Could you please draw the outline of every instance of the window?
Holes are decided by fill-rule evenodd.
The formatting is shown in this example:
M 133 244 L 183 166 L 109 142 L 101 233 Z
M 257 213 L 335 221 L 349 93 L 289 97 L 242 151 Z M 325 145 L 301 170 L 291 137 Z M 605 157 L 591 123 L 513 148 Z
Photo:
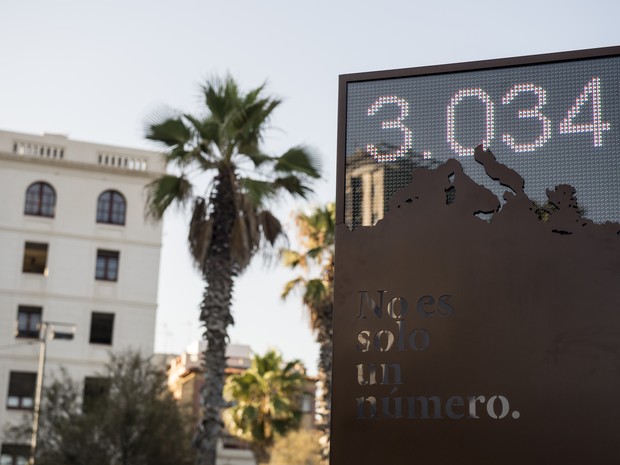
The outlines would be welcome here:
M 28 445 L 18 444 L 3 444 L 0 454 L 0 465 L 27 465 L 29 460 L 30 452 L 30 448 Z
M 97 377 L 85 377 L 84 381 L 83 404 L 82 408 L 84 412 L 86 412 L 94 407 L 99 400 L 106 394 L 109 388 L 109 381 L 107 378 Z
M 117 281 L 118 276 L 119 256 L 119 251 L 111 251 L 98 249 L 97 253 L 96 270 L 96 280 Z
M 112 341 L 114 321 L 114 314 L 108 313 L 93 312 L 91 317 L 90 338 L 90 343 L 111 345 Z
M 24 213 L 28 215 L 32 215 L 50 217 L 54 217 L 55 212 L 56 196 L 55 192 L 52 186 L 44 182 L 35 182 L 28 187 L 26 193 L 26 200 Z
M 304 393 L 301 399 L 301 412 L 304 413 L 312 413 L 313 409 L 314 398 L 312 394 Z
M 125 223 L 126 201 L 122 194 L 116 191 L 109 190 L 104 192 L 99 196 L 97 204 L 97 223 L 103 223 L 120 225 L 124 225 Z
M 41 307 L 25 306 L 18 306 L 17 325 L 17 330 L 16 337 L 23 338 L 38 338 L 40 329 L 39 326 L 41 321 L 42 309 Z
M 25 245 L 23 265 L 23 272 L 28 273 L 43 274 L 47 275 L 47 266 L 48 244 L 44 243 L 26 242 Z
M 22 372 L 12 372 L 11 370 L 9 380 L 9 385 L 7 401 L 7 408 L 12 409 L 33 409 L 36 384 L 36 373 Z

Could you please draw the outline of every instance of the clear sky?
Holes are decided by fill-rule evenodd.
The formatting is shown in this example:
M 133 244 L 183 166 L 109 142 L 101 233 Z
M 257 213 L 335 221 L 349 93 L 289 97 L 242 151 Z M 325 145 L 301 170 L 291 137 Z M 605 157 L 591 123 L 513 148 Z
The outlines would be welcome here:
M 276 210 L 282 222 L 290 221 L 290 210 L 327 202 L 334 198 L 338 74 L 379 70 L 620 45 L 620 3 L 616 0 L 525 0 L 517 2 L 471 0 L 467 1 L 344 0 L 304 2 L 277 0 L 250 1 L 162 0 L 51 1 L 5 0 L 0 7 L 0 128 L 33 133 L 57 132 L 82 140 L 152 149 L 142 136 L 144 119 L 157 105 L 166 104 L 189 112 L 200 110 L 199 85 L 208 76 L 229 72 L 247 89 L 268 80 L 270 92 L 285 99 L 272 121 L 274 127 L 266 139 L 266 150 L 275 154 L 300 143 L 314 148 L 322 157 L 326 179 L 317 185 L 315 197 L 305 204 L 281 203 Z M 249 344 L 258 353 L 275 346 L 288 358 L 301 358 L 313 372 L 318 352 L 301 305 L 294 295 L 284 304 L 279 297 L 283 285 L 293 275 L 275 267 L 266 268 L 257 262 L 236 283 L 233 313 L 237 323 L 230 331 L 232 342 Z M 164 224 L 156 345 L 157 351 L 178 352 L 200 335 L 197 319 L 203 284 L 190 263 L 186 249 L 186 217 L 180 212 L 169 215 Z

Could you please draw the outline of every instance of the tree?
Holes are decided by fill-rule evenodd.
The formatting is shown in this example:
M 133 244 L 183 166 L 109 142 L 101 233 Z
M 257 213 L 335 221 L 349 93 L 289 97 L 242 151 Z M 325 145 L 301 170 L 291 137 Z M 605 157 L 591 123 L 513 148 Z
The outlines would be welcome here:
M 259 463 L 267 463 L 269 459 L 269 449 L 273 444 L 276 437 L 284 435 L 289 431 L 298 427 L 301 417 L 298 401 L 305 381 L 304 369 L 298 359 L 284 364 L 281 354 L 270 350 L 264 356 L 254 355 L 251 367 L 242 373 L 230 376 L 226 384 L 225 392 L 234 405 L 225 411 L 225 420 L 231 434 L 249 441 Z
M 40 417 L 39 439 L 37 444 L 36 465 L 188 465 L 192 463 L 188 424 L 167 387 L 166 376 L 146 359 L 135 353 L 126 353 L 112 358 L 98 378 L 90 378 L 95 384 L 87 385 L 83 388 L 65 373 L 45 387 Z M 29 440 L 31 431 L 31 418 L 27 416 L 24 424 L 13 428 L 8 435 L 22 441 Z
M 276 438 L 272 450 L 269 465 L 320 465 L 319 457 L 321 452 L 319 444 L 319 437 L 321 433 L 316 430 L 301 429 L 289 433 L 285 436 Z
M 225 379 L 225 352 L 228 339 L 228 328 L 233 322 L 230 308 L 235 278 L 247 267 L 255 253 L 265 245 L 273 245 L 282 232 L 281 224 L 267 208 L 269 202 L 282 192 L 304 197 L 310 192 L 308 181 L 319 177 L 318 163 L 303 147 L 293 147 L 280 156 L 268 156 L 261 148 L 262 138 L 271 115 L 281 101 L 264 95 L 264 85 L 243 94 L 230 76 L 222 80 L 214 78 L 202 87 L 206 109 L 205 113 L 197 116 L 164 110 L 147 124 L 146 137 L 164 145 L 166 163 L 176 168 L 179 174 L 165 174 L 148 186 L 147 214 L 156 219 L 161 218 L 170 205 L 192 203 L 193 209 L 189 227 L 189 243 L 191 255 L 206 284 L 200 309 L 200 319 L 207 344 L 205 352 L 205 384 L 202 392 L 203 418 L 198 426 L 194 441 L 199 450 L 198 464 L 215 465 L 217 439 L 221 432 L 221 410 L 225 405 L 222 392 Z M 210 180 L 207 192 L 197 195 L 189 177 L 191 170 L 207 174 Z
M 300 212 L 295 218 L 302 251 L 286 250 L 282 252 L 285 265 L 294 268 L 301 267 L 303 274 L 288 282 L 285 287 L 281 297 L 286 298 L 295 288 L 302 289 L 302 300 L 310 315 L 310 323 L 320 347 L 318 370 L 318 391 L 316 411 L 321 418 L 317 426 L 324 432 L 321 440 L 323 461 L 327 462 L 329 458 L 329 433 L 331 401 L 332 339 L 333 329 L 334 269 L 335 220 L 335 207 L 332 202 L 323 207 L 319 207 L 308 214 Z

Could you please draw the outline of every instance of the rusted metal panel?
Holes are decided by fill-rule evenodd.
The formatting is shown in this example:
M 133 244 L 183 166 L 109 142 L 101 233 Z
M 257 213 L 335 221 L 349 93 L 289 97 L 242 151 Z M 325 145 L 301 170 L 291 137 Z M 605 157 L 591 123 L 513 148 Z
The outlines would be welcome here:
M 331 465 L 397 463 L 442 464 L 620 464 L 616 422 L 620 412 L 616 398 L 620 388 L 620 226 L 616 175 L 620 169 L 620 76 L 619 48 L 516 59 L 342 77 L 340 97 L 338 215 L 336 246 L 336 274 Z M 444 97 L 444 112 L 461 89 L 482 89 L 461 94 L 480 106 L 455 118 L 488 118 L 488 103 L 535 110 L 513 120 L 498 115 L 495 123 L 505 125 L 485 142 L 491 152 L 479 146 L 470 152 L 457 154 L 446 132 L 427 158 L 416 144 L 415 110 L 412 101 L 418 97 L 410 80 L 418 76 L 444 76 L 445 72 L 459 74 L 426 89 L 450 90 Z M 367 112 L 352 112 L 352 98 L 359 99 L 348 85 L 371 80 L 378 82 L 376 95 L 366 86 Z M 569 66 L 553 93 L 537 66 Z M 477 75 L 469 86 L 467 69 L 477 73 L 505 71 L 492 91 L 482 87 L 493 79 Z M 385 151 L 373 151 L 378 141 L 352 146 L 351 137 L 362 143 L 365 134 L 385 134 Z M 377 114 L 388 126 L 375 130 L 367 120 Z M 550 136 L 537 146 L 546 124 L 544 117 L 550 118 Z M 605 60 L 606 70 L 594 75 L 597 60 Z M 448 131 L 445 114 L 436 120 Z M 528 118 L 533 126 L 518 133 Z M 362 181 L 350 181 L 354 169 Z M 548 91 L 542 104 L 540 88 Z M 414 140 L 409 146 L 405 127 Z M 387 190 L 385 179 L 397 186 Z M 511 76 L 524 79 L 507 84 Z M 411 105 L 405 116 L 404 101 Z M 501 136 L 515 133 L 513 140 Z M 393 80 L 387 93 L 386 80 Z M 567 160 L 558 158 L 563 149 Z

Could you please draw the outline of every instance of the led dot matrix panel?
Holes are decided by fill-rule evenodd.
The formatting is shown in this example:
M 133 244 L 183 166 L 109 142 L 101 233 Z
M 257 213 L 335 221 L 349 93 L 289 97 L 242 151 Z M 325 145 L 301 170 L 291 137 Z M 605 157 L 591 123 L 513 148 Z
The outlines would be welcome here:
M 373 225 L 385 215 L 389 198 L 397 189 L 410 182 L 412 170 L 418 167 L 433 167 L 450 158 L 457 158 L 471 178 L 489 188 L 500 198 L 506 189 L 485 176 L 483 169 L 473 158 L 474 148 L 481 143 L 493 152 L 499 161 L 520 173 L 525 178 L 525 192 L 535 201 L 545 203 L 547 189 L 564 183 L 573 186 L 584 216 L 597 222 L 620 221 L 620 90 L 620 47 L 473 63 L 341 76 L 340 140 L 340 168 L 345 170 L 344 195 L 344 210 L 340 208 L 339 219 L 351 227 Z

